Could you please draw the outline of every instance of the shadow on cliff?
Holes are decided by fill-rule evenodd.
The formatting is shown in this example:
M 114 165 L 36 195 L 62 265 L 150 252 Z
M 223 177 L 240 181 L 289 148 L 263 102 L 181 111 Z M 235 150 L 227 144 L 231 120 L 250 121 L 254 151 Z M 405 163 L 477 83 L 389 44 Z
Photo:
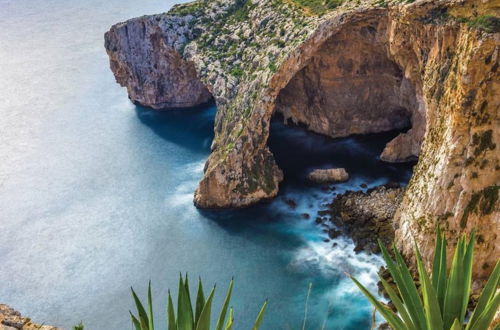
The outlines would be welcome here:
M 136 114 L 141 123 L 149 127 L 155 133 L 163 139 L 174 143 L 194 152 L 206 154 L 210 153 L 210 146 L 214 135 L 213 131 L 216 108 L 215 104 L 212 103 L 197 107 L 182 109 L 176 109 L 160 111 L 140 106 L 135 107 Z
M 361 135 L 353 135 L 343 138 L 333 138 L 308 131 L 303 127 L 296 125 L 284 125 L 282 116 L 275 116 L 271 122 L 271 126 L 268 145 L 274 156 L 278 165 L 284 171 L 284 180 L 280 192 L 291 186 L 300 187 L 312 185 L 306 178 L 307 174 L 314 169 L 323 168 L 332 168 L 341 167 L 346 169 L 350 176 L 349 182 L 336 185 L 359 184 L 364 183 L 368 184 L 381 181 L 388 182 L 397 182 L 404 185 L 409 181 L 412 173 L 412 168 L 415 162 L 399 163 L 389 163 L 381 161 L 379 156 L 387 143 L 405 130 L 396 130 L 387 132 Z

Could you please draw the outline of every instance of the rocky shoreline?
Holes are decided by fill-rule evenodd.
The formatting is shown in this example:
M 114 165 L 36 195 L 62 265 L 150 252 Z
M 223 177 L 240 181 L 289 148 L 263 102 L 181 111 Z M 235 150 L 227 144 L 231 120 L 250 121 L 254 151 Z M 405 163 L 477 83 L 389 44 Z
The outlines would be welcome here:
M 391 183 L 373 188 L 366 191 L 348 191 L 343 194 L 337 195 L 327 208 L 318 212 L 318 216 L 316 222 L 328 226 L 328 235 L 332 240 L 342 234 L 352 238 L 355 244 L 355 252 L 366 251 L 372 253 L 379 253 L 378 239 L 388 246 L 394 241 L 394 228 L 393 219 L 397 209 L 401 203 L 404 193 L 404 188 L 396 183 Z
M 5 304 L 0 304 L 0 330 L 60 330 L 62 329 L 52 326 L 33 323 L 29 317 L 25 317 L 21 315 L 21 313 L 15 310 L 11 307 Z

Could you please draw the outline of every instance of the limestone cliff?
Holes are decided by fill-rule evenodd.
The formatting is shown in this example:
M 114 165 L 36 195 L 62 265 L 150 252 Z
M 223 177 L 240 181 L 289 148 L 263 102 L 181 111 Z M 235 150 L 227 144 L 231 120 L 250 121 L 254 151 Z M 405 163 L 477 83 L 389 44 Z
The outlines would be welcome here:
M 437 223 L 453 235 L 477 227 L 480 242 L 477 252 L 480 262 L 475 265 L 475 275 L 486 275 L 500 255 L 497 239 L 500 224 L 498 189 L 500 178 L 498 153 L 500 92 L 498 73 L 500 34 L 498 30 L 499 2 L 494 0 L 426 0 L 413 3 L 376 1 L 327 1 L 322 5 L 312 1 L 280 0 L 202 0 L 192 3 L 175 6 L 169 13 L 138 18 L 114 26 L 106 35 L 106 46 L 117 81 L 127 87 L 131 100 L 156 108 L 166 108 L 199 104 L 214 96 L 218 109 L 215 124 L 215 137 L 202 180 L 195 194 L 195 203 L 201 207 L 243 207 L 276 195 L 283 176 L 267 146 L 270 119 L 275 112 L 281 112 L 286 120 L 306 125 L 309 129 L 327 135 L 336 136 L 410 128 L 387 145 L 380 158 L 386 161 L 396 162 L 420 158 L 397 215 L 396 241 L 409 253 L 413 237 L 422 244 L 423 254 L 428 259 L 432 249 L 432 233 Z

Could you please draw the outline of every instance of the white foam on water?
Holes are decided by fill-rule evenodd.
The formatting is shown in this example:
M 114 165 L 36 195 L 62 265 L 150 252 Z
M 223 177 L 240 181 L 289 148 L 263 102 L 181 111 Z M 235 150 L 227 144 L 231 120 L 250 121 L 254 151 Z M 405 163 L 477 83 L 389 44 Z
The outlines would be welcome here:
M 202 175 L 205 162 L 205 159 L 200 161 L 187 164 L 182 174 L 186 175 L 185 176 L 185 180 L 176 187 L 174 191 L 168 193 L 165 199 L 165 203 L 168 207 L 172 208 L 179 208 L 188 206 L 192 206 L 193 202 L 193 193 L 195 190 L 199 181 L 199 179 Z

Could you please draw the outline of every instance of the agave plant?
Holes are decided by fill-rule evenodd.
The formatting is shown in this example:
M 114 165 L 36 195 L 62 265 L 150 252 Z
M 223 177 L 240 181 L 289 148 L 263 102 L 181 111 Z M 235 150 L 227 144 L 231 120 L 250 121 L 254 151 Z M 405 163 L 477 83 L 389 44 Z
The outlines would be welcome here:
M 500 259 L 486 284 L 474 310 L 466 322 L 467 310 L 470 295 L 472 278 L 473 250 L 475 238 L 475 232 L 473 232 L 468 243 L 464 235 L 458 241 L 450 269 L 449 274 L 447 272 L 446 247 L 447 243 L 445 238 L 438 229 L 436 240 L 436 246 L 433 263 L 432 276 L 427 273 L 417 246 L 415 246 L 415 250 L 421 295 L 417 289 L 410 272 L 399 251 L 394 247 L 395 262 L 390 256 L 384 245 L 379 242 L 384 259 L 397 287 L 397 292 L 381 277 L 382 284 L 397 310 L 396 314 L 374 297 L 359 281 L 351 277 L 354 282 L 394 330 L 487 330 L 500 305 L 500 293 L 497 293 L 500 277 Z
M 185 279 L 180 275 L 179 282 L 177 305 L 177 315 L 174 309 L 174 305 L 170 291 L 168 292 L 167 315 L 168 320 L 167 325 L 167 330 L 211 330 L 211 316 L 212 304 L 215 293 L 215 285 L 211 290 L 206 300 L 201 279 L 199 279 L 194 312 L 191 300 L 188 277 L 186 273 Z M 130 312 L 132 322 L 136 330 L 154 330 L 153 312 L 151 286 L 151 281 L 148 286 L 147 311 L 135 292 L 132 287 L 132 294 L 137 310 L 137 316 Z M 227 292 L 215 326 L 215 330 L 229 330 L 233 329 L 233 309 L 229 308 L 229 314 L 226 321 L 226 317 L 229 306 L 234 283 L 232 279 Z M 258 330 L 261 324 L 267 305 L 267 300 L 261 308 L 259 313 L 254 323 L 252 330 Z

